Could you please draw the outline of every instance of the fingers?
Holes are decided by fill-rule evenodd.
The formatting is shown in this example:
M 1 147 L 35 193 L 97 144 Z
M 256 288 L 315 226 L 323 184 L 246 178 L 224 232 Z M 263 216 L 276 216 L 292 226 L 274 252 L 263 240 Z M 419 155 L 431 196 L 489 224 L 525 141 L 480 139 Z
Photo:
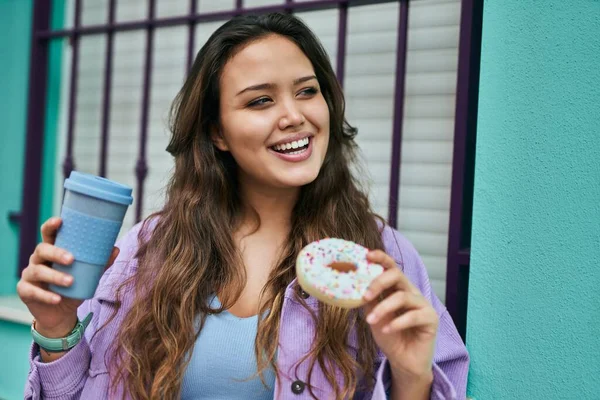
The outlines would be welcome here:
M 420 294 L 419 290 L 409 281 L 392 260 L 394 267 L 387 269 L 380 275 L 372 281 L 364 296 L 365 301 L 371 301 L 384 293 L 384 291 L 389 290 L 395 291 L 400 290 L 410 292 L 414 294 Z
M 17 292 L 19 296 L 25 304 L 32 302 L 39 302 L 49 304 L 58 304 L 62 298 L 60 296 L 52 292 L 43 289 L 31 283 L 24 280 L 20 280 L 17 285 Z
M 425 327 L 429 326 L 432 327 L 432 332 L 437 331 L 438 320 L 438 316 L 433 308 L 424 308 L 420 309 L 409 311 L 394 319 L 382 328 L 382 332 L 386 334 L 398 332 L 408 329 L 419 327 Z
M 422 296 L 403 291 L 397 291 L 386 298 L 372 308 L 367 317 L 367 322 L 372 325 L 396 317 L 398 312 L 423 308 L 427 307 L 428 303 Z
M 61 219 L 57 217 L 52 217 L 42 224 L 41 229 L 42 241 L 46 243 L 54 244 L 56 237 L 57 232 L 59 228 L 62 223 Z
M 398 281 L 396 287 L 402 289 L 409 290 L 415 293 L 419 293 L 418 289 L 409 281 L 407 277 L 403 274 L 393 258 L 381 250 L 376 250 L 368 253 L 367 258 L 370 261 L 381 265 L 385 269 L 384 273 L 374 280 L 375 283 L 379 278 L 388 279 L 392 276 Z M 386 277 L 382 276 L 386 275 Z
M 44 242 L 37 245 L 34 252 L 30 258 L 30 264 L 43 264 L 49 262 L 54 262 L 58 263 L 62 265 L 70 265 L 73 261 L 73 255 L 66 251 L 46 242 Z
M 367 255 L 367 259 L 372 262 L 379 264 L 386 269 L 392 269 L 397 268 L 396 263 L 393 258 L 388 255 L 388 254 L 381 250 L 372 250 Z
M 34 284 L 36 283 L 53 284 L 61 286 L 70 286 L 73 281 L 73 277 L 67 274 L 63 273 L 45 265 L 35 264 L 31 264 L 22 272 L 22 280 Z
M 390 331 L 396 327 L 390 327 L 386 324 L 396 321 L 399 312 L 403 312 L 403 315 L 411 312 L 432 309 L 435 318 L 435 312 L 420 292 L 408 279 L 398 267 L 394 259 L 384 252 L 380 250 L 370 251 L 367 257 L 370 262 L 378 263 L 384 268 L 384 272 L 372 281 L 364 297 L 367 302 L 365 309 L 367 313 L 367 322 L 372 325 L 386 323 L 385 329 Z M 400 328 L 406 324 L 405 319 L 400 322 L 396 322 Z M 378 298 L 382 298 L 381 302 L 373 301 Z

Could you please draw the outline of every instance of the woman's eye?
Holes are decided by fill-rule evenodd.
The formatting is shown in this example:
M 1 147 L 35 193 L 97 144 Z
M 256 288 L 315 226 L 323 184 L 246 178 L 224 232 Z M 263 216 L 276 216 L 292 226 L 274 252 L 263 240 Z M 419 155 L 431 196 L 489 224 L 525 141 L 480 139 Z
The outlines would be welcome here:
M 262 106 L 266 104 L 271 101 L 271 99 L 267 97 L 263 97 L 252 101 L 249 103 L 248 104 L 249 107 L 257 107 Z
M 312 96 L 318 93 L 318 88 L 314 87 L 308 87 L 310 88 L 306 88 L 300 91 L 299 94 L 305 95 L 308 96 Z

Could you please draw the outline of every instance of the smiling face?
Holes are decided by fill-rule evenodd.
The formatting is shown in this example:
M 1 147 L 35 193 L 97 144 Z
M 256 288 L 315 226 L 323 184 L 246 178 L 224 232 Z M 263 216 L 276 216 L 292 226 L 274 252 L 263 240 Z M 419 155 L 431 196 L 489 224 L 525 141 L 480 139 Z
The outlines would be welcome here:
M 222 72 L 220 83 L 220 130 L 213 133 L 213 141 L 220 150 L 230 152 L 239 167 L 239 179 L 243 185 L 256 185 L 271 188 L 298 188 L 315 180 L 323 163 L 329 142 L 329 109 L 320 89 L 312 64 L 299 47 L 287 38 L 277 35 L 269 35 L 246 46 L 227 62 Z

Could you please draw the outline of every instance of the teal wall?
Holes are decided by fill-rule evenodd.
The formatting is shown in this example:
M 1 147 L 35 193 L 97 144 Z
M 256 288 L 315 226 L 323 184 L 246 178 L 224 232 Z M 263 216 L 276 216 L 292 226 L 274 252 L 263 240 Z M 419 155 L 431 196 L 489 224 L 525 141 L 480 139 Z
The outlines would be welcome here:
M 32 6 L 30 1 L 12 0 L 0 0 L 0 25 L 2 32 L 0 39 L 0 84 L 2 91 L 0 98 L 0 121 L 2 121 L 0 155 L 0 252 L 3 256 L 3 261 L 0 267 L 0 295 L 13 293 L 17 281 L 16 272 L 18 249 L 18 225 L 11 224 L 6 217 L 9 211 L 19 211 L 21 207 L 21 196 L 25 142 L 28 76 Z
M 28 356 L 31 343 L 31 337 L 29 331 L 29 326 L 22 325 L 0 320 L 0 338 L 5 345 L 2 351 L 2 362 L 0 362 L 0 399 L 11 400 L 23 399 L 24 389 L 29 367 Z
M 20 211 L 25 141 L 29 55 L 32 5 L 30 1 L 12 0 L 0 0 L 0 25 L 2 32 L 0 36 L 0 84 L 2 90 L 0 97 L 0 119 L 3 123 L 0 132 L 1 144 L 0 153 L 0 253 L 4 256 L 0 267 L 0 295 L 14 294 L 17 280 L 16 272 L 18 252 L 18 225 L 10 224 L 6 217 L 8 211 Z M 26 326 L 0 320 L 0 340 L 4 343 L 0 365 L 0 399 L 15 399 L 23 397 L 24 380 L 28 372 L 27 349 L 31 340 Z
M 483 26 L 479 114 L 478 123 L 467 341 L 472 358 L 469 393 L 477 399 L 598 399 L 600 391 L 600 345 L 598 329 L 600 325 L 600 0 L 506 0 L 485 2 Z
M 0 253 L 3 257 L 0 266 L 0 295 L 15 295 L 17 278 L 16 274 L 18 253 L 18 225 L 10 224 L 6 217 L 8 211 L 18 211 L 21 207 L 21 194 L 23 177 L 29 62 L 31 32 L 32 0 L 0 0 L 0 69 L 0 120 L 2 124 L 0 136 Z M 0 399 L 19 399 L 23 397 L 23 390 L 29 367 L 27 354 L 30 344 L 29 326 L 0 320 L 0 342 L 4 344 L 1 351 L 0 372 Z M 52 213 L 53 188 L 52 184 L 55 161 L 56 135 L 60 87 L 62 41 L 56 41 L 51 44 L 48 83 L 48 98 L 44 149 L 42 199 L 40 205 L 41 219 L 45 221 Z M 64 0 L 56 1 L 52 16 L 52 27 L 62 27 L 64 10 Z

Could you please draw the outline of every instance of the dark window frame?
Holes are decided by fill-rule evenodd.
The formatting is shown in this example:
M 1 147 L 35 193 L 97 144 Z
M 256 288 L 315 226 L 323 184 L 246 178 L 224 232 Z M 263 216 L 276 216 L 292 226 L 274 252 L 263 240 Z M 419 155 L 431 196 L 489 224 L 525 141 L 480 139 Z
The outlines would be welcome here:
M 156 0 L 148 0 L 148 17 L 138 21 L 115 22 L 116 0 L 109 0 L 107 24 L 81 26 L 81 0 L 75 0 L 74 24 L 71 29 L 50 30 L 52 0 L 43 0 L 34 2 L 30 63 L 23 193 L 21 212 L 9 214 L 11 221 L 20 224 L 18 276 L 28 263 L 29 256 L 37 244 L 38 236 L 42 156 L 47 91 L 48 51 L 50 41 L 68 37 L 72 48 L 67 135 L 67 153 L 62 165 L 64 178 L 68 176 L 74 167 L 73 150 L 74 123 L 76 112 L 77 80 L 80 38 L 85 35 L 102 34 L 107 35 L 103 93 L 99 175 L 105 176 L 108 144 L 114 33 L 123 31 L 146 30 L 146 52 L 138 158 L 135 169 L 137 198 L 143 199 L 144 181 L 148 171 L 146 152 L 154 31 L 162 27 L 187 25 L 189 29 L 187 57 L 189 67 L 194 57 L 194 37 L 196 24 L 208 21 L 224 20 L 240 14 L 280 11 L 289 12 L 312 11 L 335 8 L 339 9 L 337 75 L 342 85 L 344 78 L 348 7 L 400 1 L 397 54 L 388 221 L 394 228 L 397 220 L 400 171 L 408 25 L 409 0 L 319 0 L 297 3 L 291 0 L 279 5 L 249 8 L 243 8 L 243 0 L 236 0 L 236 7 L 231 10 L 197 14 L 197 0 L 190 0 L 188 14 L 175 17 L 155 18 Z M 470 246 L 479 72 L 483 0 L 462 0 L 460 30 L 454 142 L 446 285 L 446 305 L 457 326 L 461 337 L 465 340 L 470 254 Z M 143 201 L 137 201 L 136 220 L 141 219 Z

